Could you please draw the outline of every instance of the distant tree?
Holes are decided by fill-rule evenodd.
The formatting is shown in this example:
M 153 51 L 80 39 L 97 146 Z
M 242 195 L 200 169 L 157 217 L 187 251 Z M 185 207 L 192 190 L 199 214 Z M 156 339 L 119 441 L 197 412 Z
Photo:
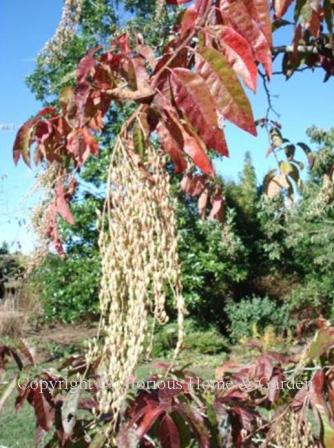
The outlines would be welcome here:
M 19 253 L 15 253 L 11 254 L 9 250 L 9 245 L 7 242 L 3 242 L 0 248 L 0 299 L 4 297 L 5 288 L 5 284 L 9 281 L 14 280 L 18 278 L 22 275 L 23 270 L 23 265 L 21 256 Z
M 7 242 L 5 241 L 4 241 L 1 246 L 0 249 L 0 255 L 7 255 L 9 252 L 9 246 Z
M 177 120 L 170 121 L 170 111 L 163 102 L 151 103 L 151 96 L 145 97 L 145 106 L 150 103 L 155 114 L 146 117 L 148 125 L 155 127 L 160 119 L 167 128 L 167 142 L 163 137 L 163 131 L 158 128 L 163 146 L 168 149 L 171 134 L 179 135 L 179 141 L 171 142 L 181 151 L 174 153 L 174 162 L 182 164 L 185 150 L 189 154 L 189 148 L 185 142 L 191 142 L 191 153 L 195 158 L 195 165 L 207 174 L 212 174 L 212 166 L 205 153 L 205 146 L 226 155 L 222 130 L 208 134 L 205 119 L 198 123 L 192 105 L 181 104 L 185 88 L 201 109 L 201 99 L 197 101 L 196 83 L 191 82 L 193 78 L 201 82 L 202 89 L 210 90 L 211 77 L 206 76 L 208 70 L 225 81 L 225 68 L 233 78 L 232 91 L 242 95 L 228 103 L 234 110 L 221 105 L 225 118 L 234 121 L 242 128 L 254 133 L 255 125 L 248 103 L 234 70 L 241 76 L 246 84 L 254 88 L 259 62 L 265 67 L 266 75 L 259 71 L 265 84 L 270 76 L 272 57 L 270 51 L 271 34 L 268 5 L 264 4 L 260 16 L 256 7 L 247 9 L 242 1 L 222 3 L 220 13 L 213 2 L 203 1 L 195 2 L 208 12 L 212 6 L 212 13 L 204 17 L 208 24 L 202 23 L 200 10 L 183 12 L 163 5 L 157 26 L 153 2 L 124 1 L 119 3 L 127 13 L 128 25 L 124 25 L 118 16 L 117 2 L 85 0 L 78 34 L 67 47 L 62 60 L 46 64 L 40 58 L 36 71 L 27 81 L 39 98 L 56 105 L 55 97 L 66 86 L 75 86 L 75 67 L 89 46 L 103 45 L 103 51 L 110 37 L 120 24 L 116 45 L 123 49 L 126 60 L 137 57 L 136 51 L 129 52 L 128 44 L 136 46 L 137 32 L 142 32 L 147 43 L 151 44 L 160 56 L 171 64 L 167 71 L 176 69 L 172 88 L 163 77 L 162 82 Z M 257 186 L 255 174 L 250 158 L 246 156 L 244 169 L 239 183 L 224 183 L 225 214 L 226 220 L 223 228 L 224 244 L 219 239 L 219 234 L 214 224 L 202 223 L 195 215 L 195 201 L 180 195 L 185 207 L 179 214 L 181 236 L 180 251 L 185 279 L 185 291 L 191 308 L 196 313 L 195 299 L 210 295 L 216 307 L 208 306 L 211 315 L 220 318 L 216 308 L 224 306 L 221 297 L 229 296 L 238 299 L 257 288 L 258 279 L 281 270 L 282 275 L 297 275 L 292 255 L 292 246 L 286 242 L 289 232 L 286 226 L 285 198 L 283 189 L 289 190 L 292 176 L 298 182 L 295 171 L 297 165 L 291 155 L 291 147 L 280 147 L 286 143 L 279 130 L 279 126 L 269 119 L 270 106 L 266 118 L 256 123 L 267 128 L 273 150 L 283 149 L 290 160 L 280 163 L 268 183 L 271 190 L 275 189 L 277 196 L 271 203 L 265 203 Z M 95 209 L 101 205 L 108 161 L 117 134 L 135 106 L 134 102 L 125 102 L 120 106 L 121 99 L 113 102 L 104 117 L 104 127 L 98 138 L 102 150 L 99 159 L 90 158 L 80 172 L 80 186 L 72 201 L 72 211 L 77 223 L 71 227 L 61 221 L 61 231 L 68 259 L 60 266 L 60 261 L 52 260 L 53 268 L 47 271 L 62 281 L 53 285 L 56 295 L 63 294 L 63 303 L 72 306 L 75 299 L 87 305 L 83 308 L 88 311 L 95 306 L 99 282 L 98 251 L 95 227 Z M 287 78 L 300 68 L 322 67 L 330 75 L 328 67 L 330 56 L 325 60 L 324 56 L 328 49 L 327 37 L 320 25 L 322 19 L 328 21 L 328 14 L 319 16 L 316 6 L 308 3 L 302 9 L 296 1 L 294 47 L 285 46 L 273 49 L 274 57 L 283 53 L 282 70 Z M 82 68 L 91 94 L 98 94 L 101 72 L 97 71 L 92 80 L 89 65 L 82 64 Z M 274 29 L 290 24 L 281 18 L 292 1 L 281 4 L 275 3 Z M 221 182 L 215 180 L 214 187 L 219 187 L 211 196 L 208 205 L 215 202 L 222 216 Z M 239 74 L 240 64 L 234 64 L 236 35 L 238 40 L 248 51 L 238 58 L 244 68 Z M 130 66 L 122 68 L 119 78 L 129 81 L 130 89 L 134 87 Z M 254 35 L 250 37 L 243 21 L 237 22 L 240 6 L 250 27 L 254 27 Z M 92 273 L 88 287 L 79 289 L 81 275 Z M 191 30 L 195 33 L 201 28 L 211 32 L 202 39 L 194 39 Z M 76 166 L 75 152 L 78 148 L 67 153 L 69 166 Z M 129 130 L 135 147 L 138 134 L 131 120 Z M 182 32 L 189 41 L 191 55 L 185 52 Z M 80 111 L 82 107 L 80 89 L 74 92 Z M 211 27 L 212 23 L 225 23 L 219 35 L 213 36 L 220 28 Z M 96 111 L 90 104 L 86 109 L 90 120 Z M 218 58 L 219 51 L 222 55 L 219 66 L 207 67 Z M 147 60 L 145 67 L 148 78 L 154 73 Z M 79 286 L 75 295 L 68 285 L 75 283 Z M 126 28 L 129 33 L 126 42 L 120 37 Z M 53 284 L 43 275 L 46 290 Z M 100 56 L 94 56 L 92 63 L 101 64 Z M 173 29 L 170 25 L 177 14 L 178 18 Z M 250 60 L 242 60 L 246 53 L 251 55 Z M 171 33 L 175 38 L 165 45 Z M 277 185 L 277 175 L 284 186 Z M 198 266 L 192 260 L 202 259 Z M 102 56 L 108 59 L 113 51 Z M 196 77 L 193 70 L 200 70 Z M 84 270 L 79 274 L 78 265 Z M 47 297 L 54 297 L 48 290 Z M 49 120 L 42 118 L 43 124 Z M 141 96 L 137 101 L 144 102 Z

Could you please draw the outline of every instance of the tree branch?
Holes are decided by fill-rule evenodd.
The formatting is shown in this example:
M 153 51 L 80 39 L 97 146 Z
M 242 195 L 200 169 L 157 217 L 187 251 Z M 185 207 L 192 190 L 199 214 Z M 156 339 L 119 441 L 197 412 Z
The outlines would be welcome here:
M 280 117 L 279 113 L 274 109 L 272 101 L 273 96 L 270 92 L 268 85 L 268 81 L 267 77 L 264 73 L 259 70 L 258 71 L 258 72 L 261 77 L 263 82 L 263 86 L 266 94 L 267 100 L 267 105 L 268 103 L 266 114 L 266 119 L 269 120 L 269 118 L 270 112 L 274 113 L 278 118 Z
M 321 49 L 314 45 L 298 45 L 295 49 L 293 45 L 282 45 L 284 46 L 280 46 L 274 47 L 272 49 L 272 53 L 274 56 L 281 53 L 293 53 L 295 50 L 297 53 L 318 54 L 322 54 Z M 330 43 L 325 45 L 321 48 L 328 50 L 332 50 L 332 46 Z

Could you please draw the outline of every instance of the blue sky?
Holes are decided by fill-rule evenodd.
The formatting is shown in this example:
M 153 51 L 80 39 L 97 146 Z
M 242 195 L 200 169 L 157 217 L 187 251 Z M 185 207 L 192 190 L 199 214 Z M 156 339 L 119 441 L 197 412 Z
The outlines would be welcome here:
M 13 251 L 20 246 L 25 253 L 32 250 L 34 241 L 33 236 L 25 227 L 24 222 L 28 220 L 31 207 L 35 199 L 26 197 L 33 184 L 35 174 L 21 162 L 16 168 L 12 161 L 12 146 L 15 135 L 12 127 L 17 127 L 41 107 L 25 85 L 24 78 L 34 70 L 34 58 L 47 39 L 51 37 L 58 23 L 61 14 L 62 0 L 0 0 L 1 25 L 0 30 L 0 51 L 2 63 L 0 73 L 0 211 L 0 242 L 5 240 L 12 244 Z M 334 125 L 334 81 L 330 80 L 324 85 L 322 81 L 324 73 L 321 69 L 313 73 L 309 72 L 297 73 L 287 83 L 282 76 L 275 76 L 270 87 L 272 94 L 278 96 L 274 102 L 276 110 L 280 113 L 284 135 L 293 142 L 302 141 L 308 142 L 305 136 L 306 128 L 314 124 L 326 129 Z M 245 151 L 250 151 L 255 165 L 259 182 L 273 165 L 273 161 L 264 157 L 268 144 L 265 133 L 260 131 L 260 135 L 256 138 L 249 136 L 232 125 L 228 125 L 226 131 L 231 157 L 219 163 L 219 172 L 229 178 L 236 179 L 242 165 Z M 266 101 L 260 81 L 257 95 L 247 92 L 252 104 L 255 118 L 263 117 L 266 109 Z M 285 38 L 284 33 L 278 39 Z
M 0 82 L 0 184 L 0 243 L 4 240 L 13 243 L 12 250 L 18 249 L 17 240 L 20 244 L 24 252 L 29 252 L 33 245 L 33 237 L 23 224 L 28 218 L 33 199 L 27 200 L 26 196 L 33 184 L 34 178 L 33 172 L 21 163 L 16 168 L 12 161 L 12 146 L 16 133 L 11 129 L 18 126 L 39 109 L 40 105 L 35 101 L 33 96 L 25 85 L 24 78 L 34 70 L 34 59 L 47 39 L 51 37 L 58 23 L 62 6 L 62 0 L 1 0 L 0 5 L 1 24 L 0 29 L 0 49 L 1 59 Z M 8 125 L 11 130 L 5 130 L 3 125 Z

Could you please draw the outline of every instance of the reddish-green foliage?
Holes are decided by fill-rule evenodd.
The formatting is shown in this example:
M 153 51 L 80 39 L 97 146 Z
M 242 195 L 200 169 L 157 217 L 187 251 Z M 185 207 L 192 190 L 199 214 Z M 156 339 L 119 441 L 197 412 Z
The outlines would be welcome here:
M 303 322 L 298 329 L 299 338 L 291 349 L 283 353 L 263 351 L 256 342 L 250 342 L 247 348 L 253 353 L 246 363 L 230 359 L 216 370 L 215 380 L 202 380 L 187 370 L 171 371 L 167 376 L 163 373 L 140 382 L 135 378 L 128 379 L 134 387 L 117 427 L 117 445 L 124 448 L 133 446 L 156 447 L 156 439 L 165 448 L 181 448 L 192 440 L 196 440 L 199 446 L 203 448 L 226 446 L 243 447 L 257 446 L 255 439 L 270 441 L 275 428 L 287 413 L 292 413 L 301 422 L 313 422 L 314 418 L 319 424 L 313 426 L 311 437 L 315 446 L 331 447 L 334 436 L 333 418 L 334 414 L 333 367 L 334 327 L 328 326 L 326 321 L 319 319 L 314 322 Z M 31 350 L 24 344 L 15 349 L 0 346 L 0 362 L 3 367 L 8 356 L 13 356 L 21 372 L 18 380 L 17 411 L 26 401 L 34 408 L 36 420 L 36 442 L 40 441 L 44 432 L 51 432 L 54 436 L 47 446 L 73 447 L 78 445 L 93 448 L 107 446 L 104 431 L 112 419 L 112 414 L 101 414 L 95 427 L 93 410 L 99 410 L 96 394 L 101 387 L 113 387 L 101 383 L 98 372 L 98 364 L 87 366 L 83 358 L 73 355 L 60 366 L 57 375 L 43 369 L 38 373 Z M 319 328 L 312 340 L 301 341 L 303 333 L 313 327 Z M 163 372 L 169 365 L 159 364 Z
M 161 55 L 156 55 L 138 35 L 137 42 L 129 42 L 129 37 L 125 34 L 113 41 L 107 51 L 102 53 L 100 48 L 91 49 L 77 67 L 77 84 L 74 90 L 66 87 L 60 98 L 61 110 L 47 109 L 25 123 L 19 132 L 14 145 L 14 157 L 17 162 L 21 156 L 29 164 L 31 159 L 30 146 L 35 142 L 34 162 L 39 163 L 43 161 L 58 164 L 58 174 L 54 202 L 50 208 L 50 225 L 49 234 L 60 253 L 62 249 L 56 226 L 56 215 L 60 215 L 69 222 L 74 221 L 68 206 L 68 186 L 60 186 L 66 171 L 80 169 L 89 155 L 96 155 L 98 151 L 96 135 L 103 127 L 103 118 L 113 102 L 132 101 L 139 103 L 139 107 L 132 117 L 125 123 L 120 137 L 125 141 L 130 153 L 138 148 L 138 141 L 142 140 L 142 147 L 155 130 L 159 133 L 162 146 L 170 156 L 178 172 L 189 170 L 192 165 L 199 168 L 210 178 L 214 178 L 214 170 L 207 151 L 211 149 L 224 156 L 229 155 L 220 120 L 226 118 L 251 133 L 256 133 L 250 105 L 236 74 L 240 75 L 254 91 L 256 87 L 256 62 L 263 63 L 269 76 L 271 72 L 269 9 L 261 7 L 260 2 L 247 9 L 243 3 L 223 2 L 217 9 L 215 1 L 197 0 L 183 15 L 174 36 Z M 215 209 L 220 208 L 223 200 L 218 198 L 219 192 L 208 179 L 208 201 L 215 204 Z M 243 8 L 244 18 L 236 11 L 239 7 Z M 213 211 L 210 217 L 217 217 L 221 214 Z M 180 4 L 186 2 L 168 2 L 172 4 Z
M 137 36 L 135 41 L 125 34 L 112 41 L 110 47 L 103 53 L 101 47 L 91 49 L 78 65 L 76 89 L 65 88 L 59 99 L 60 109 L 47 108 L 25 123 L 19 131 L 14 146 L 14 158 L 16 162 L 22 157 L 26 163 L 31 164 L 30 146 L 36 144 L 34 160 L 37 164 L 43 161 L 57 165 L 58 174 L 55 190 L 56 200 L 50 205 L 50 222 L 49 235 L 59 252 L 63 251 L 57 228 L 57 214 L 71 223 L 73 219 L 67 203 L 71 196 L 67 190 L 68 186 L 60 186 L 66 172 L 79 170 L 89 156 L 98 154 L 97 133 L 103 129 L 103 119 L 109 108 L 115 102 L 133 101 L 139 104 L 138 108 L 124 125 L 119 137 L 125 142 L 130 154 L 134 151 L 140 151 L 142 157 L 146 142 L 157 131 L 163 149 L 168 153 L 178 173 L 198 167 L 207 177 L 207 201 L 203 209 L 203 196 L 200 207 L 204 216 L 209 203 L 220 210 L 223 202 L 213 180 L 215 173 L 207 150 L 214 149 L 219 155 L 228 156 L 228 150 L 221 124 L 224 118 L 256 136 L 256 129 L 250 105 L 238 77 L 252 90 L 256 90 L 258 64 L 262 64 L 269 79 L 272 72 L 272 45 L 270 8 L 267 0 L 197 0 L 181 12 L 172 37 L 160 55 L 144 43 L 141 35 Z M 319 2 L 305 1 L 295 3 L 295 13 L 296 27 L 292 52 L 287 52 L 283 59 L 283 71 L 288 77 L 303 62 L 311 66 L 321 63 L 330 77 L 333 69 L 331 56 L 321 51 L 319 44 L 327 46 L 320 33 L 323 21 L 331 32 L 333 7 L 329 0 L 324 0 L 323 5 Z M 291 1 L 273 1 L 275 27 L 282 26 L 281 18 L 293 2 Z M 312 57 L 305 59 L 298 49 L 300 42 L 313 45 Z M 181 6 L 188 1 L 170 1 L 166 4 Z M 217 218 L 223 215 L 213 210 L 209 216 Z

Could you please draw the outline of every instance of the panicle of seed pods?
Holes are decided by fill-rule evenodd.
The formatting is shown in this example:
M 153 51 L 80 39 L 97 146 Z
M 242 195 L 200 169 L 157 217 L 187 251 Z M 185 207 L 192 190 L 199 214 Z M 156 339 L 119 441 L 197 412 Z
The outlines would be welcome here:
M 274 447 L 281 448 L 294 448 L 298 447 L 303 448 L 313 448 L 317 446 L 313 437 L 310 425 L 305 418 L 303 412 L 297 413 L 290 411 L 286 415 L 273 426 L 273 430 L 269 434 L 268 441 L 275 443 Z
M 155 16 L 155 20 L 159 20 L 160 19 L 163 12 L 163 9 L 165 5 L 165 0 L 156 0 L 156 7 Z
M 155 320 L 163 325 L 168 319 L 165 309 L 167 292 L 172 290 L 178 315 L 179 335 L 178 351 L 183 337 L 183 326 L 184 304 L 180 286 L 180 267 L 177 249 L 177 235 L 173 201 L 170 194 L 170 179 L 165 167 L 165 159 L 161 152 L 150 145 L 145 149 L 145 164 L 139 163 L 129 153 L 123 142 L 119 139 L 113 151 L 109 172 L 108 191 L 104 212 L 100 219 L 100 236 L 99 240 L 102 263 L 102 277 L 100 295 L 100 309 L 101 315 L 99 335 L 96 341 L 92 344 L 88 357 L 89 362 L 96 356 L 100 357 L 99 373 L 109 387 L 101 388 L 98 399 L 101 413 L 112 413 L 115 421 L 123 406 L 129 387 L 129 381 L 144 350 L 146 338 L 150 339 L 152 328 L 149 324 L 149 317 L 152 313 Z
M 73 37 L 80 19 L 83 4 L 83 0 L 65 0 L 63 6 L 61 19 L 53 37 L 46 43 L 39 56 L 45 61 L 43 62 L 48 63 L 52 60 L 61 58 L 63 54 L 63 49 Z
M 323 177 L 323 183 L 320 189 L 318 194 L 315 198 L 312 205 L 311 212 L 315 216 L 320 216 L 327 211 L 329 206 L 332 206 L 334 199 L 334 177 L 333 173 L 329 174 L 326 173 Z
M 39 202 L 33 209 L 29 227 L 36 237 L 37 244 L 28 264 L 26 271 L 26 275 L 29 275 L 36 267 L 40 265 L 48 253 L 49 249 L 50 239 L 48 234 L 49 220 L 49 208 L 54 196 L 54 188 L 56 180 L 57 172 L 55 165 L 51 164 L 47 168 L 37 175 L 36 179 L 31 192 L 30 191 L 30 196 L 37 192 L 41 195 Z

